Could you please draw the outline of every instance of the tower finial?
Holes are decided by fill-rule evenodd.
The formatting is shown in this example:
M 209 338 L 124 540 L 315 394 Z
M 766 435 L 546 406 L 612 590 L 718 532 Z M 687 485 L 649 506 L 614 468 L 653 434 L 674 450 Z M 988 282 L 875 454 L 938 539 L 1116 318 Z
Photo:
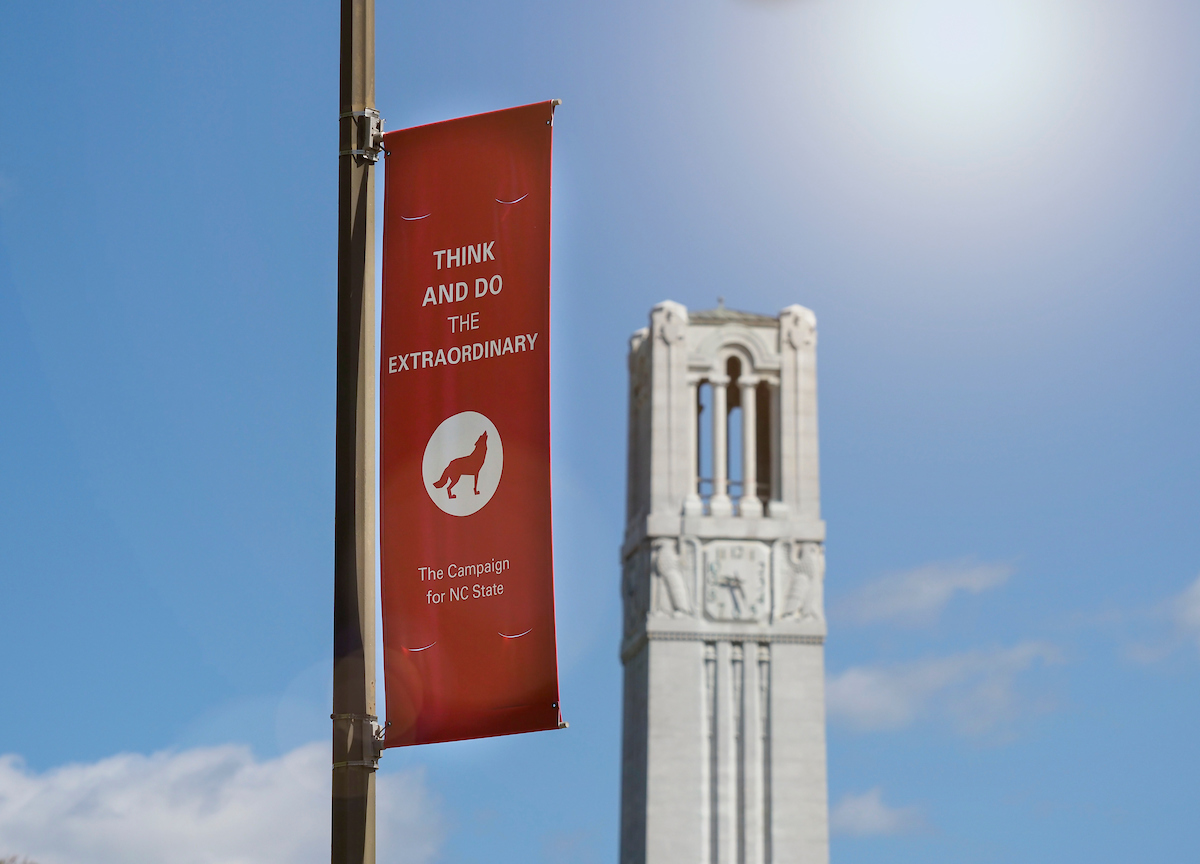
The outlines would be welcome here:
M 724 309 L 724 297 L 720 295 L 717 299 L 719 309 Z

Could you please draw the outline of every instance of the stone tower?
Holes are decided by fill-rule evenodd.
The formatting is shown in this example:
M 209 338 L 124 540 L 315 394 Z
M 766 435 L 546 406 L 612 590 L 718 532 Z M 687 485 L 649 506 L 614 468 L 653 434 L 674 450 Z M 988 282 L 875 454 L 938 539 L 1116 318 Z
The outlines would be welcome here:
M 819 501 L 814 313 L 800 306 L 788 306 L 776 318 L 725 309 L 693 312 L 670 300 L 653 307 L 649 326 L 632 335 L 629 354 L 630 385 L 626 531 L 621 551 L 624 628 L 621 655 L 624 666 L 621 864 L 827 864 L 828 852 L 823 645 L 824 528 Z

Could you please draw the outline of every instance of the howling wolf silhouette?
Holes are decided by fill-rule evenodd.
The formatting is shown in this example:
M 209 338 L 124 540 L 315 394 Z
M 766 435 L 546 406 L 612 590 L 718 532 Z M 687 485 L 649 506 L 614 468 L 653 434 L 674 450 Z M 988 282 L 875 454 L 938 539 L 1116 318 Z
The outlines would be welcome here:
M 462 477 L 469 475 L 474 478 L 474 494 L 478 495 L 478 476 L 486 458 L 487 448 L 487 434 L 485 430 L 477 440 L 473 450 L 469 455 L 453 459 L 445 469 L 438 481 L 434 484 L 434 488 L 446 488 L 450 499 L 454 499 L 453 489 Z

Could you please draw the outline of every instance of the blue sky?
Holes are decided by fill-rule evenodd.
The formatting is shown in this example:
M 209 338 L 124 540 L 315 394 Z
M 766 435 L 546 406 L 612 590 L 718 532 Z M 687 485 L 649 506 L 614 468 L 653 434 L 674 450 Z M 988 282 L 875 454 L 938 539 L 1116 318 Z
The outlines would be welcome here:
M 615 862 L 620 692 L 617 549 L 622 525 L 626 339 L 660 299 L 771 312 L 798 301 L 818 313 L 822 475 L 828 544 L 829 773 L 834 863 L 1193 860 L 1200 714 L 1200 375 L 1200 107 L 1200 9 L 1178 0 L 731 0 L 416 4 L 378 0 L 378 104 L 390 129 L 555 97 L 565 101 L 556 118 L 552 345 L 556 566 L 565 731 L 387 752 L 381 772 L 380 862 Z M 33 855 L 42 863 L 324 861 L 332 552 L 337 64 L 336 3 L 6 3 L 0 19 L 0 655 L 0 853 Z

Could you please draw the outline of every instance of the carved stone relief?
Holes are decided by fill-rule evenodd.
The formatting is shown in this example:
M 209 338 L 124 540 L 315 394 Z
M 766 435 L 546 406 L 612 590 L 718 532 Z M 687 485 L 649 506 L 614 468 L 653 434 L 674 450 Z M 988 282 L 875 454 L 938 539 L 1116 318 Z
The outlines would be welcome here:
M 681 554 L 674 539 L 662 538 L 654 541 L 651 563 L 652 584 L 652 614 L 673 617 L 693 616 L 694 610 L 691 586 L 694 582 L 692 554 L 685 542 Z
M 779 620 L 807 620 L 824 621 L 823 598 L 823 584 L 825 569 L 823 544 L 816 542 L 789 541 L 785 544 L 786 554 L 782 556 L 779 601 L 777 616 Z
M 681 341 L 685 338 L 687 331 L 687 322 L 681 314 L 670 308 L 662 309 L 662 315 L 657 334 L 667 346 Z
M 816 319 L 809 310 L 803 310 L 806 314 L 785 314 L 780 316 L 780 324 L 784 343 L 796 349 L 812 346 L 816 339 Z

